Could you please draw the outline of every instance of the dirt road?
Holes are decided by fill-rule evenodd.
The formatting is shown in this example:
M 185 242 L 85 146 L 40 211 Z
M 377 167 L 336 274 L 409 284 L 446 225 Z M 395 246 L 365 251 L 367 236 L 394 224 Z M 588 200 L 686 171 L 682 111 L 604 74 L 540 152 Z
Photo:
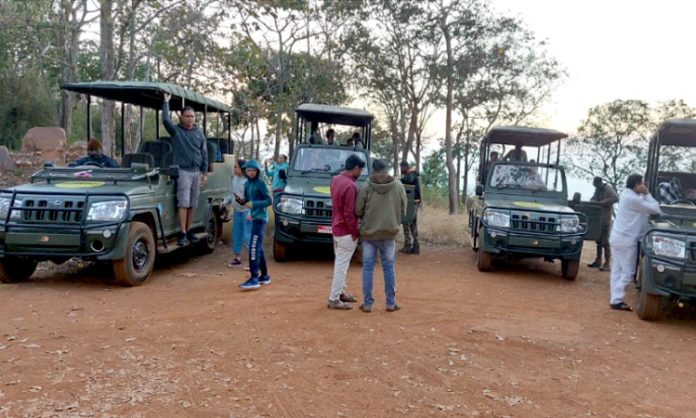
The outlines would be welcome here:
M 401 416 L 546 417 L 604 416 L 625 417 L 681 417 L 695 414 L 696 316 L 691 312 L 673 313 L 657 324 L 640 321 L 635 314 L 608 310 L 608 274 L 583 267 L 576 283 L 559 278 L 560 265 L 533 261 L 504 265 L 497 273 L 479 274 L 469 249 L 423 249 L 421 256 L 400 256 L 397 262 L 399 312 L 385 313 L 380 269 L 378 274 L 375 310 L 371 313 L 327 311 L 325 302 L 330 282 L 331 260 L 271 263 L 272 285 L 245 294 L 237 289 L 246 272 L 225 268 L 229 253 L 221 247 L 214 255 L 187 259 L 178 255 L 161 262 L 150 283 L 140 288 L 121 288 L 102 283 L 98 267 L 74 273 L 67 267 L 40 271 L 30 283 L 0 286 L 0 415 L 4 416 L 285 417 L 397 417 Z M 349 276 L 349 289 L 359 295 L 360 268 L 352 267 Z

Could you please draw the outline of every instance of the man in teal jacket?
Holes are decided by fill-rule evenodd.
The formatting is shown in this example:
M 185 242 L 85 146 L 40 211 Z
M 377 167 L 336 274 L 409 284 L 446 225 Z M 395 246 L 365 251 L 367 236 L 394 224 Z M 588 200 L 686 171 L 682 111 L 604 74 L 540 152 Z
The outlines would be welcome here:
M 261 285 L 268 285 L 272 282 L 268 272 L 264 249 L 264 238 L 266 227 L 268 220 L 267 207 L 271 205 L 271 199 L 266 185 L 260 177 L 261 167 L 259 163 L 255 160 L 248 160 L 244 166 L 245 173 L 247 180 L 245 187 L 244 199 L 239 203 L 250 209 L 250 215 L 252 219 L 251 234 L 249 245 L 249 256 L 250 278 L 239 286 L 244 290 L 252 290 L 260 288 Z
M 264 163 L 265 173 L 272 181 L 272 191 L 274 199 L 279 193 L 283 192 L 287 184 L 287 175 L 288 169 L 287 156 L 281 154 L 275 162 L 271 159 L 270 159 Z M 271 165 L 270 170 L 268 167 L 268 161 L 271 161 Z

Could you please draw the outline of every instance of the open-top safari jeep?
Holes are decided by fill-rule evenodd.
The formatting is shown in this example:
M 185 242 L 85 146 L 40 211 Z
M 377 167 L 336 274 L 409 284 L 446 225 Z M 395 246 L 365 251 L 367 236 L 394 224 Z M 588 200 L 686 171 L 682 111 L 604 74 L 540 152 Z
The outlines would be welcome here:
M 662 123 L 650 140 L 645 183 L 654 197 L 659 201 L 663 215 L 653 216 L 649 219 L 649 229 L 641 244 L 639 262 L 636 278 L 637 296 L 636 313 L 643 320 L 656 320 L 660 317 L 662 301 L 672 301 L 680 305 L 696 301 L 696 120 L 669 120 Z
M 70 168 L 47 165 L 31 176 L 31 183 L 0 191 L 0 281 L 13 282 L 26 280 L 32 275 L 39 261 L 48 260 L 61 263 L 73 257 L 89 260 L 111 262 L 116 280 L 121 284 L 129 286 L 142 284 L 151 274 L 156 255 L 177 250 L 176 238 L 180 230 L 176 209 L 176 185 L 179 167 L 171 165 L 172 148 L 168 138 L 159 136 L 163 92 L 171 94 L 170 106 L 175 112 L 189 106 L 203 113 L 204 132 L 209 112 L 228 119 L 231 109 L 222 103 L 172 84 L 141 82 L 108 82 L 67 83 L 64 89 L 87 95 L 87 113 L 89 121 L 91 96 L 137 105 L 157 112 L 157 140 L 142 143 L 137 153 L 123 154 L 123 135 L 121 139 L 122 164 L 120 168 L 107 168 L 88 166 Z M 209 173 L 207 185 L 201 188 L 200 200 L 191 225 L 200 241 L 200 251 L 212 252 L 221 233 L 221 205 L 226 196 L 229 179 L 232 174 L 232 141 L 228 139 L 208 140 Z M 92 134 L 88 123 L 88 138 Z
M 566 177 L 563 167 L 559 164 L 560 152 L 560 142 L 567 134 L 552 130 L 520 127 L 494 127 L 483 139 L 480 150 L 479 183 L 476 188 L 476 195 L 469 213 L 472 247 L 477 253 L 477 266 L 480 271 L 492 271 L 496 257 L 523 258 L 540 257 L 550 261 L 560 258 L 562 277 L 573 281 L 578 274 L 579 264 L 587 220 L 584 214 L 576 212 L 568 206 Z M 497 161 L 490 161 L 491 152 L 501 156 Z M 526 151 L 535 151 L 528 159 Z

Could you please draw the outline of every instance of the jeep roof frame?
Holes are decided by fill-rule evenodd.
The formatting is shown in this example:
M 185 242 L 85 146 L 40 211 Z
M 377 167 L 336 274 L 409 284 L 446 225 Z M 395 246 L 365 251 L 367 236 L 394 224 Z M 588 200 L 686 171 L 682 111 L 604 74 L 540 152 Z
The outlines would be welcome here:
M 517 146 L 537 147 L 537 163 L 544 164 L 548 166 L 553 165 L 551 161 L 551 144 L 557 142 L 556 158 L 555 165 L 560 165 L 561 140 L 569 135 L 559 131 L 550 129 L 518 126 L 496 126 L 489 130 L 481 141 L 480 152 L 479 179 L 485 180 L 487 174 L 485 169 L 488 165 L 488 161 L 491 145 L 497 144 L 503 146 L 503 153 L 506 145 Z M 547 146 L 546 153 L 546 163 L 540 162 L 543 157 L 542 148 Z
M 650 139 L 647 158 L 647 166 L 644 180 L 650 190 L 655 193 L 658 179 L 658 168 L 660 156 L 660 146 L 696 147 L 696 120 L 692 119 L 670 119 L 662 122 Z
M 217 113 L 219 117 L 226 116 L 228 128 L 228 136 L 227 141 L 231 143 L 231 107 L 223 103 L 177 85 L 169 83 L 138 81 L 95 81 L 89 82 L 66 83 L 60 87 L 65 90 L 87 95 L 87 139 L 91 138 L 91 96 L 121 102 L 121 123 L 125 125 L 125 104 L 131 104 L 139 106 L 142 114 L 144 108 L 156 110 L 156 136 L 159 140 L 160 132 L 160 110 L 162 106 L 163 93 L 168 93 L 172 96 L 170 100 L 170 110 L 179 111 L 190 105 L 195 111 L 203 112 L 203 132 L 207 139 L 207 116 L 208 112 Z M 125 130 L 121 129 L 121 156 L 125 155 Z
M 362 128 L 362 139 L 364 143 L 364 148 L 369 150 L 371 141 L 371 124 L 375 117 L 370 113 L 362 109 L 358 109 L 338 106 L 309 103 L 305 103 L 298 106 L 295 110 L 296 115 L 295 126 L 296 138 L 299 144 L 303 142 L 301 137 L 307 121 L 311 124 L 320 123 L 335 124 L 351 126 Z

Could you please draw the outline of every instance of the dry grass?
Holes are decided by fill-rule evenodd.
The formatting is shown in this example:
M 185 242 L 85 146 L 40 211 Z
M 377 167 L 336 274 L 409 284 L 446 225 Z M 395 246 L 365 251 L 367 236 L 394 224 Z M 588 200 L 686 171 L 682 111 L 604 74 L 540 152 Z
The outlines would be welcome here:
M 468 217 L 466 213 L 461 213 L 457 215 L 449 215 L 447 208 L 437 204 L 427 204 L 422 206 L 418 216 L 419 238 L 423 244 L 431 245 L 454 246 L 464 246 L 469 245 L 469 240 Z M 465 211 L 462 205 L 460 212 Z

